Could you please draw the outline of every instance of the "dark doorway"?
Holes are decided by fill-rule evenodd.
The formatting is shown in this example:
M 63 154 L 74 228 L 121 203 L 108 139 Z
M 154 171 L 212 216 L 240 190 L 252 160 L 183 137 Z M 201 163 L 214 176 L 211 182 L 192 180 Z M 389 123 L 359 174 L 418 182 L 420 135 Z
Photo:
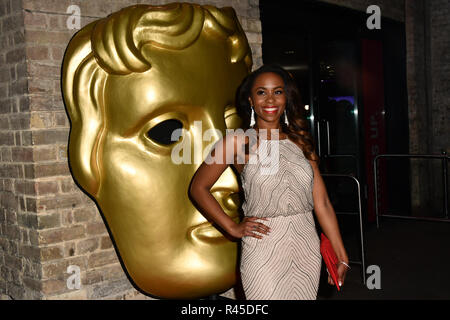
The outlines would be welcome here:
M 280 1 L 260 0 L 263 39 L 262 50 L 264 64 L 275 63 L 280 64 L 292 73 L 300 88 L 316 145 L 316 150 L 320 157 L 322 173 L 349 175 L 357 178 L 361 184 L 363 213 L 368 221 L 374 221 L 374 192 L 372 162 L 375 155 L 383 153 L 409 153 L 406 83 L 406 60 L 404 23 L 382 18 L 381 30 L 369 30 L 366 25 L 369 14 L 317 1 Z M 381 172 L 382 208 L 410 214 L 409 163 L 383 163 Z M 350 179 L 333 179 L 327 182 L 327 189 L 336 211 L 344 213 L 354 211 L 358 204 L 356 187 Z M 379 64 L 381 68 L 373 68 L 374 63 Z

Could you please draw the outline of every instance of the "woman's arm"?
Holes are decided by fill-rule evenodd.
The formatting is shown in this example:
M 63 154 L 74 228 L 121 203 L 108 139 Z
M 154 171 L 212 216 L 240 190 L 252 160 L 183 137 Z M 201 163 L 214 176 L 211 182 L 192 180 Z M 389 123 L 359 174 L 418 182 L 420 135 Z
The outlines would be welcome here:
M 336 215 L 327 193 L 325 185 L 316 161 L 310 161 L 312 167 L 314 172 L 314 182 L 313 191 L 314 209 L 319 223 L 323 231 L 330 241 L 339 261 L 346 263 L 344 264 L 340 263 L 338 267 L 338 271 L 340 282 L 344 282 L 346 272 L 348 268 L 345 264 L 349 263 L 347 254 L 341 236 Z M 330 276 L 329 278 L 329 283 L 334 284 Z
M 252 236 L 258 238 L 262 238 L 256 231 L 264 234 L 268 234 L 269 228 L 263 224 L 255 221 L 257 219 L 252 217 L 243 219 L 239 224 L 233 221 L 223 210 L 218 202 L 211 194 L 210 190 L 231 162 L 236 164 L 237 146 L 237 139 L 235 135 L 228 135 L 216 143 L 211 155 L 216 161 L 211 164 L 203 162 L 195 174 L 190 189 L 191 196 L 195 201 L 198 207 L 211 219 L 230 235 L 236 238 L 240 238 L 244 236 Z

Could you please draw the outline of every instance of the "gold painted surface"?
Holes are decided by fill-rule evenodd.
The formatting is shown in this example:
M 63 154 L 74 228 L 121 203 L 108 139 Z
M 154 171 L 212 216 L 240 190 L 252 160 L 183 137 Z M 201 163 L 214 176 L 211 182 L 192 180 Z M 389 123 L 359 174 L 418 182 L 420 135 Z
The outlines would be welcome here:
M 64 102 L 71 121 L 69 144 L 69 160 L 73 177 L 84 191 L 95 199 L 107 223 L 119 254 L 130 277 L 139 288 L 151 295 L 166 298 L 195 298 L 225 291 L 235 285 L 237 244 L 228 240 L 208 222 L 192 203 L 188 195 L 190 182 L 201 161 L 194 162 L 195 157 L 203 160 L 205 150 L 221 137 L 218 133 L 206 142 L 201 139 L 206 129 L 218 129 L 224 136 L 226 128 L 240 128 L 241 122 L 233 105 L 236 89 L 251 68 L 251 53 L 244 33 L 233 9 L 182 3 L 163 6 L 137 5 L 125 8 L 102 19 L 91 23 L 79 31 L 71 40 L 64 56 L 62 77 Z M 210 190 L 227 214 L 238 219 L 237 177 L 229 167 Z M 188 133 L 178 141 L 166 144 L 149 137 L 148 131 L 164 121 L 176 118 Z M 172 149 L 189 140 L 190 163 L 175 164 L 171 159 Z M 194 121 L 201 121 L 201 127 L 195 125 Z

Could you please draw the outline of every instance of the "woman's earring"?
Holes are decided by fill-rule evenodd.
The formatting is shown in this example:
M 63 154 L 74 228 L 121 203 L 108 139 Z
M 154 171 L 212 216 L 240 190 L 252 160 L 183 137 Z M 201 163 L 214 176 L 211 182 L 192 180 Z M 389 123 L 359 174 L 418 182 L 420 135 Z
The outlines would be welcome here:
M 289 123 L 286 110 L 284 112 L 285 118 L 285 122 L 288 127 L 289 125 Z
M 255 118 L 254 111 L 253 107 L 251 107 L 251 111 L 250 122 L 250 126 L 251 128 L 254 124 L 255 126 Z

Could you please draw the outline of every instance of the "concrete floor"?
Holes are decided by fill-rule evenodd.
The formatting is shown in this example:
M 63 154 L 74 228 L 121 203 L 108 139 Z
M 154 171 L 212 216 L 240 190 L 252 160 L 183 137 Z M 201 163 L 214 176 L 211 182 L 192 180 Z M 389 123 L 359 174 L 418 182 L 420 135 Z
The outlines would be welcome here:
M 388 218 L 381 218 L 379 230 L 374 224 L 365 227 L 365 236 L 366 268 L 370 265 L 377 265 L 380 269 L 380 279 L 381 289 L 374 289 L 370 290 L 362 283 L 361 266 L 356 264 L 351 265 L 352 269 L 348 272 L 345 285 L 340 292 L 328 285 L 324 274 L 319 289 L 318 300 L 377 300 L 418 299 L 433 300 L 450 299 L 450 223 L 442 222 L 419 221 Z M 357 233 L 347 231 L 344 225 L 342 232 L 344 241 L 351 261 L 360 258 L 359 253 Z M 366 275 L 366 279 L 371 276 L 371 273 Z

